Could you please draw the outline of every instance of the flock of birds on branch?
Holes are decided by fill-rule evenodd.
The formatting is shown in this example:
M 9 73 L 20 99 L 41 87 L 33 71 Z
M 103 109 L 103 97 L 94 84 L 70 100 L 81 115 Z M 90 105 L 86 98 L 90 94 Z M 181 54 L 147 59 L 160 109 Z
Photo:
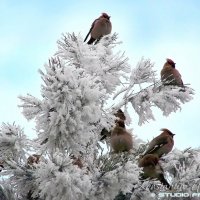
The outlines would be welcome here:
M 162 133 L 156 137 L 149 143 L 148 147 L 143 155 L 139 158 L 138 162 L 138 166 L 143 168 L 143 174 L 141 175 L 141 179 L 145 179 L 147 178 L 160 180 L 159 181 L 168 188 L 171 189 L 170 185 L 164 177 L 164 172 L 159 162 L 160 158 L 164 155 L 168 154 L 172 150 L 174 143 L 173 136 L 175 135 L 170 130 L 166 129 L 161 129 Z M 113 153 L 128 152 L 133 148 L 133 139 L 132 134 L 127 131 L 125 126 L 125 122 L 126 118 L 122 110 L 119 110 L 114 114 L 116 118 L 114 127 L 110 130 L 106 130 L 105 127 L 101 132 L 101 136 L 102 136 L 100 140 L 104 140 L 106 138 L 110 138 L 110 142 L 113 152 Z M 106 13 L 102 13 L 102 15 L 93 22 L 89 31 L 84 41 L 85 42 L 90 34 L 90 38 L 87 44 L 97 44 L 102 37 L 111 33 L 112 25 L 110 21 L 110 17 Z M 175 69 L 175 63 L 170 59 L 168 58 L 161 71 L 161 80 L 164 85 L 171 85 L 175 86 L 184 87 L 183 80 L 182 82 L 181 76 L 177 69 Z M 34 154 L 29 156 L 27 160 L 27 165 L 30 166 L 39 163 L 41 155 Z M 83 164 L 80 158 L 76 158 L 75 156 L 70 156 L 73 161 L 72 163 L 82 169 Z M 0 163 L 0 167 L 3 168 L 3 163 Z M 42 145 L 45 144 L 48 140 L 40 144 Z
M 141 179 L 145 179 L 149 178 L 158 180 L 169 189 L 171 189 L 170 185 L 167 181 L 164 176 L 164 172 L 159 162 L 160 158 L 164 155 L 168 154 L 172 149 L 174 145 L 173 134 L 170 130 L 166 129 L 161 129 L 162 133 L 151 141 L 148 147 L 143 155 L 139 158 L 138 162 L 138 166 L 143 168 L 143 174 L 141 174 Z M 130 152 L 133 147 L 133 138 L 131 133 L 126 130 L 125 122 L 126 118 L 122 110 L 120 109 L 114 114 L 117 119 L 115 121 L 115 126 L 110 130 L 106 130 L 104 127 L 101 133 L 101 141 L 107 138 L 110 138 L 110 142 L 113 152 L 113 153 Z M 87 44 L 97 44 L 103 36 L 110 34 L 112 29 L 112 25 L 110 21 L 110 17 L 107 13 L 102 13 L 102 15 L 93 22 L 89 31 L 84 41 L 85 42 L 90 34 L 90 38 Z M 170 59 L 168 58 L 161 71 L 161 80 L 164 86 L 167 85 L 178 86 L 184 88 L 184 85 L 180 74 L 176 68 L 175 70 L 175 63 Z M 84 167 L 80 157 L 78 158 L 71 154 L 71 159 L 73 160 L 73 164 L 78 166 L 80 168 Z M 28 164 L 38 163 L 40 156 L 34 154 L 28 158 Z M 44 144 L 49 140 L 41 143 Z
M 149 144 L 146 150 L 140 157 L 138 161 L 138 166 L 143 168 L 143 172 L 140 177 L 142 179 L 147 179 L 147 178 L 160 180 L 159 181 L 170 190 L 171 188 L 170 184 L 167 181 L 164 176 L 164 172 L 160 164 L 159 163 L 160 158 L 164 155 L 168 154 L 172 149 L 174 145 L 173 135 L 174 137 L 175 133 L 174 135 L 170 130 L 166 129 L 161 129 L 162 133 L 158 136 L 153 139 Z M 117 119 L 115 121 L 115 126 L 109 131 L 104 128 L 101 132 L 102 136 L 100 140 L 103 140 L 108 137 L 110 138 L 110 142 L 113 153 L 129 152 L 130 154 L 133 147 L 133 139 L 132 134 L 127 131 L 126 129 L 125 122 L 126 118 L 122 110 L 120 109 L 113 115 L 115 115 Z
M 143 168 L 143 173 L 141 176 L 142 179 L 150 178 L 157 179 L 164 185 L 168 188 L 171 189 L 170 185 L 164 177 L 164 173 L 162 168 L 159 163 L 159 159 L 164 155 L 168 154 L 172 149 L 174 145 L 173 134 L 170 130 L 166 129 L 161 129 L 162 133 L 151 141 L 148 147 L 145 152 L 140 158 L 138 162 L 138 166 Z M 110 138 L 110 142 L 112 149 L 114 153 L 118 153 L 127 151 L 129 152 L 133 147 L 133 142 L 132 135 L 126 130 L 125 123 L 126 118 L 122 110 L 118 110 L 114 115 L 118 118 L 115 122 L 114 128 L 110 131 L 108 131 L 104 128 L 101 132 L 102 136 L 101 140 L 105 139 L 109 134 Z M 102 37 L 111 33 L 112 27 L 109 14 L 103 13 L 100 17 L 94 20 L 88 33 L 84 41 L 85 42 L 90 34 L 90 40 L 86 43 L 90 45 L 93 44 L 97 44 Z M 181 76 L 179 72 L 175 67 L 175 62 L 171 59 L 167 58 L 166 62 L 163 67 L 161 71 L 161 80 L 163 85 L 167 85 L 178 86 L 184 88 L 184 85 Z

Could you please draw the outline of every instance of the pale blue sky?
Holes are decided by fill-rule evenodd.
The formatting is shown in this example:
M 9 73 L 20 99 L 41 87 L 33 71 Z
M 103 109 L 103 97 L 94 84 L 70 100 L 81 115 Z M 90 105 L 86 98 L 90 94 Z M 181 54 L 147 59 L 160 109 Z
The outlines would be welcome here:
M 42 82 L 37 71 L 46 62 L 50 56 L 54 54 L 57 48 L 56 41 L 61 37 L 61 33 L 66 32 L 71 32 L 80 33 L 84 39 L 88 31 L 93 20 L 98 17 L 102 12 L 106 12 L 110 15 L 113 26 L 113 32 L 119 33 L 119 39 L 124 43 L 117 48 L 125 52 L 130 60 L 130 64 L 134 67 L 142 56 L 149 58 L 155 63 L 155 68 L 159 73 L 164 63 L 166 58 L 172 58 L 177 64 L 177 69 L 181 72 L 184 83 L 190 83 L 195 90 L 196 94 L 193 101 L 184 105 L 181 112 L 175 113 L 171 115 L 167 118 L 162 116 L 160 112 L 156 112 L 155 116 L 157 121 L 146 124 L 141 127 L 137 126 L 137 117 L 132 115 L 134 132 L 141 138 L 145 140 L 150 139 L 160 133 L 159 128 L 168 128 L 176 134 L 175 139 L 175 146 L 181 149 L 191 146 L 196 147 L 200 146 L 200 126 L 198 125 L 200 117 L 200 81 L 198 75 L 200 72 L 200 63 L 199 59 L 200 49 L 200 1 L 196 0 L 185 1 L 179 0 L 170 0 L 166 1 L 158 0 L 142 0 L 134 1 L 126 0 L 122 1 L 116 0 L 102 0 L 98 2 L 86 0 L 59 0 L 55 1 L 39 0 L 20 0 L 16 1 L 12 0 L 0 0 L 0 28 L 1 26 L 0 38 L 0 122 L 13 122 L 13 121 L 25 128 L 25 132 L 29 134 L 33 134 L 34 123 L 26 121 L 17 105 L 20 103 L 16 96 L 30 93 L 36 96 L 40 96 L 40 85 Z

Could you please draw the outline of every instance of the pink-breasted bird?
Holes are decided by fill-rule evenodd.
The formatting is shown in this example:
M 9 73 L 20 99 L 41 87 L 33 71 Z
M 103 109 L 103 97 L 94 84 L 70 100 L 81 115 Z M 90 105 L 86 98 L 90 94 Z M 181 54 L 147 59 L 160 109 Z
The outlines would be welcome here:
M 175 68 L 175 64 L 173 60 L 167 58 L 162 70 L 161 71 L 161 80 L 164 86 L 165 85 L 174 85 L 183 87 L 183 82 L 181 76 L 181 75 L 177 69 Z
M 87 44 L 91 44 L 96 41 L 97 42 L 105 35 L 110 34 L 112 29 L 112 25 L 110 21 L 110 16 L 108 14 L 104 13 L 102 13 L 102 15 L 93 22 L 89 31 L 84 41 L 84 43 L 87 39 L 90 33 L 91 36 L 90 39 L 87 43 Z
M 132 135 L 128 132 L 126 131 L 125 126 L 125 124 L 123 128 L 123 125 L 120 119 L 119 123 L 117 122 L 115 127 L 114 128 L 111 132 L 111 146 L 114 152 L 114 153 L 118 153 L 128 151 L 132 149 L 133 147 L 133 140 Z
M 150 142 L 148 147 L 144 154 L 144 155 L 151 154 L 156 154 L 159 158 L 166 154 L 168 154 L 172 149 L 174 145 L 173 135 L 174 137 L 175 133 L 174 135 L 170 130 L 166 129 L 161 129 L 161 131 L 163 131 L 160 135 L 156 137 Z
M 138 166 L 143 168 L 143 172 L 140 177 L 140 179 L 145 179 L 149 178 L 152 179 L 156 179 L 160 181 L 163 185 L 167 186 L 168 189 L 171 189 L 171 187 L 167 180 L 166 180 L 164 176 L 164 172 L 160 164 L 159 163 L 159 157 L 157 155 L 151 154 L 147 154 L 139 160 L 139 162 Z

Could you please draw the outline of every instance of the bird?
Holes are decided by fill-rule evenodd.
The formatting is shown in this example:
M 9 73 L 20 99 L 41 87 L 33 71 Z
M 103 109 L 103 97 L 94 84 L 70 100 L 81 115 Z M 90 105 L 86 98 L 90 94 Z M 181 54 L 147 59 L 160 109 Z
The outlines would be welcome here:
M 111 141 L 111 146 L 113 150 L 114 153 L 118 153 L 127 151 L 128 153 L 133 147 L 133 140 L 132 135 L 128 132 L 126 130 L 124 126 L 123 128 L 120 120 L 120 123 L 117 122 L 114 128 L 111 132 L 110 143 Z
M 112 29 L 112 25 L 110 21 L 110 16 L 106 13 L 102 13 L 102 15 L 93 22 L 89 31 L 84 40 L 84 42 L 86 41 L 90 33 L 91 36 L 90 39 L 87 43 L 87 44 L 91 44 L 96 41 L 97 42 L 105 35 L 106 35 L 110 34 Z
M 116 113 L 114 115 L 120 119 L 121 120 L 125 121 L 126 120 L 126 116 L 125 116 L 123 111 L 120 109 L 118 109 Z
M 154 154 L 158 155 L 159 158 L 163 156 L 164 155 L 168 154 L 172 149 L 174 145 L 174 141 L 173 138 L 175 134 L 174 134 L 169 130 L 165 128 L 164 128 L 160 130 L 163 131 L 160 135 L 154 138 L 149 144 L 147 149 L 144 154 L 145 155 L 150 154 Z
M 70 155 L 70 157 L 73 161 L 72 160 L 72 164 L 78 166 L 81 170 L 83 168 L 83 164 L 81 159 L 80 156 L 77 157 L 73 155 Z
M 30 155 L 27 160 L 27 163 L 29 166 L 34 164 L 38 164 L 40 160 L 41 156 L 42 155 L 34 154 L 32 155 Z
M 171 189 L 171 187 L 167 180 L 166 180 L 164 176 L 164 172 L 160 164 L 159 163 L 159 157 L 157 155 L 151 154 L 147 154 L 139 160 L 138 165 L 138 166 L 143 168 L 143 172 L 140 176 L 140 179 L 145 179 L 149 178 L 152 179 L 156 179 L 158 180 L 165 186 L 169 189 Z
M 126 118 L 123 111 L 120 109 L 119 108 L 115 114 L 114 112 L 115 117 L 117 117 L 117 120 L 116 118 L 115 123 L 118 123 L 119 126 L 125 128 L 125 122 Z M 101 132 L 101 136 L 102 136 L 100 140 L 100 141 L 104 140 L 108 135 L 108 137 L 111 136 L 111 130 L 109 131 L 105 128 L 103 128 Z
M 164 86 L 165 85 L 173 85 L 183 87 L 183 82 L 181 76 L 181 75 L 177 69 L 176 70 L 175 65 L 176 63 L 172 60 L 168 58 L 167 58 L 162 70 L 161 71 L 160 76 L 161 74 L 161 80 Z

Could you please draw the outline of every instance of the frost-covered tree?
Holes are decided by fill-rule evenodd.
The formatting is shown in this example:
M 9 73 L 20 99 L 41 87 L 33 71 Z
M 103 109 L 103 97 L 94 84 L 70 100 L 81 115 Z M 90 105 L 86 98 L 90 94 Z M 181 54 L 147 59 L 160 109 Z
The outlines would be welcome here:
M 2 168 L 1 174 L 3 178 L 0 183 L 0 199 L 39 200 L 88 200 L 159 199 L 159 192 L 169 191 L 156 180 L 139 180 L 142 169 L 138 167 L 138 159 L 145 149 L 146 144 L 134 136 L 134 149 L 130 152 L 113 154 L 109 144 L 109 138 L 106 142 L 108 148 L 105 152 L 105 145 L 100 141 L 102 128 L 111 129 L 116 119 L 113 114 L 120 108 L 124 110 L 128 124 L 132 117 L 129 113 L 128 106 L 131 105 L 139 119 L 138 125 L 141 125 L 150 120 L 155 120 L 153 107 L 159 108 L 165 117 L 176 111 L 185 103 L 192 99 L 193 91 L 188 85 L 183 89 L 177 86 L 163 86 L 156 74 L 153 63 L 148 59 L 142 58 L 135 67 L 131 66 L 123 53 L 115 51 L 115 47 L 119 44 L 116 33 L 110 36 L 103 37 L 97 45 L 88 45 L 83 42 L 82 36 L 73 34 L 63 34 L 62 39 L 58 41 L 58 50 L 45 66 L 45 70 L 39 70 L 43 83 L 41 87 L 41 95 L 40 99 L 29 94 L 19 97 L 23 103 L 20 105 L 27 120 L 35 120 L 35 129 L 38 137 L 34 140 L 28 139 L 21 128 L 15 124 L 2 124 L 0 131 L 0 161 Z M 188 149 L 182 152 L 176 149 L 161 160 L 167 180 L 168 179 L 174 191 L 195 192 L 199 191 L 200 179 L 200 149 Z M 113 104 L 109 107 L 111 100 Z

